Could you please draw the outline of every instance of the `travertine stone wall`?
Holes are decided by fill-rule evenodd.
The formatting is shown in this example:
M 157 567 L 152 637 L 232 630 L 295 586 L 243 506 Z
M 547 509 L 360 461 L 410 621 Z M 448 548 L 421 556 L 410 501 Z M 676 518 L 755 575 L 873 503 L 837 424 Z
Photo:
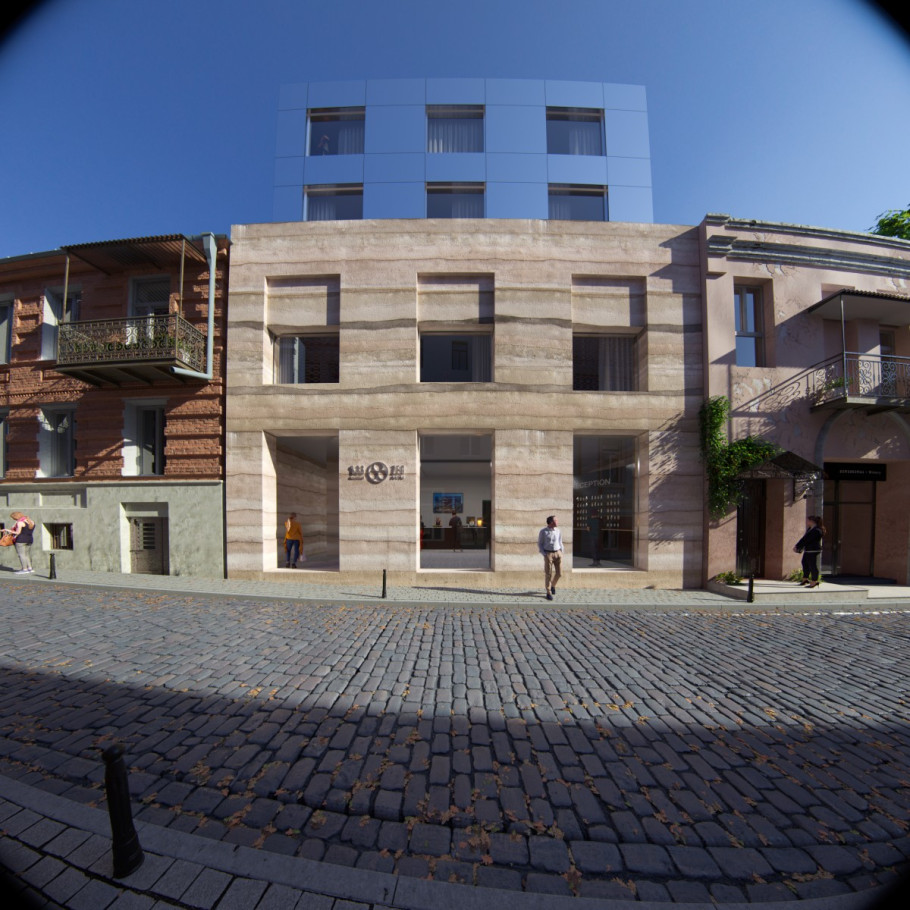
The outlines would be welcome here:
M 493 434 L 493 531 L 491 571 L 470 576 L 474 585 L 523 584 L 540 569 L 535 538 L 547 514 L 561 515 L 571 584 L 624 587 L 697 585 L 700 580 L 702 485 L 697 445 L 702 365 L 699 250 L 697 230 L 663 225 L 489 220 L 249 224 L 234 228 L 227 415 L 229 574 L 255 576 L 274 562 L 275 490 L 286 484 L 267 439 L 338 434 L 338 546 L 341 577 L 373 578 L 384 567 L 403 583 L 419 579 L 419 434 L 424 433 Z M 637 440 L 638 464 L 635 568 L 571 572 L 574 438 L 579 434 L 632 436 Z M 573 392 L 573 332 L 625 332 L 638 337 L 639 392 Z M 419 383 L 420 332 L 492 332 L 493 381 L 480 383 Z M 339 332 L 340 371 L 337 385 L 272 385 L 273 345 L 277 335 L 320 330 Z M 400 469 L 400 479 L 350 480 L 348 470 L 380 463 Z M 240 527 L 253 518 L 263 530 L 263 547 Z

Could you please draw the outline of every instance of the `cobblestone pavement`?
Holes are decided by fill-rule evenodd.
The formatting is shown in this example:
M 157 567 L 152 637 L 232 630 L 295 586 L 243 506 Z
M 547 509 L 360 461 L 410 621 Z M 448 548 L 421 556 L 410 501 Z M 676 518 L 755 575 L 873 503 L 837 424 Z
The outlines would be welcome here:
M 651 901 L 759 901 L 822 898 L 859 892 L 892 880 L 910 855 L 909 613 L 904 610 L 722 610 L 677 596 L 673 606 L 542 608 L 499 605 L 325 604 L 147 591 L 92 590 L 28 581 L 0 585 L 0 774 L 80 803 L 104 806 L 99 748 L 118 740 L 126 746 L 137 819 L 175 831 L 343 867 L 546 894 Z

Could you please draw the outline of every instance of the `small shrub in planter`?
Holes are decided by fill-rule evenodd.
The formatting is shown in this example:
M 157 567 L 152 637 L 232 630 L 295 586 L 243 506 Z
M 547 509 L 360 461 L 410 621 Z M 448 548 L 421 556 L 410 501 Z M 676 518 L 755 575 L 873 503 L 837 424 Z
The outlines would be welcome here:
M 713 580 L 722 584 L 735 585 L 742 583 L 743 579 L 740 575 L 732 571 L 728 571 L 726 572 L 718 573 Z

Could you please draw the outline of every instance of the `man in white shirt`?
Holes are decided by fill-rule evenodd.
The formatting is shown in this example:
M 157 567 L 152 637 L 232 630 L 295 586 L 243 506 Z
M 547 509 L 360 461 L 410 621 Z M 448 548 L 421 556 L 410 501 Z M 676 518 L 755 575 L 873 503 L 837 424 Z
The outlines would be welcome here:
M 561 576 L 561 563 L 563 548 L 561 533 L 558 527 L 558 522 L 556 516 L 547 516 L 547 525 L 538 534 L 538 549 L 544 558 L 544 567 L 546 599 L 552 601 L 556 591 L 556 585 Z

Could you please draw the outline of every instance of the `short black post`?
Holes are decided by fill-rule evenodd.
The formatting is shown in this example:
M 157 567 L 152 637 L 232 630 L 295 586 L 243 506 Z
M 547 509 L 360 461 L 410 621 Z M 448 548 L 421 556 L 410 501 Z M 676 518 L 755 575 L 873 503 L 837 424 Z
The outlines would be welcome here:
M 754 603 L 754 572 L 752 572 L 749 577 L 749 581 L 747 599 L 748 603 Z
M 387 599 L 387 570 L 383 568 L 382 585 L 382 599 Z
M 105 764 L 105 786 L 112 833 L 113 875 L 116 879 L 125 877 L 137 869 L 143 863 L 144 855 L 133 823 L 126 766 L 123 759 L 124 747 L 119 743 L 106 748 L 102 754 Z
M 56 567 L 56 559 L 55 554 L 51 553 L 49 557 L 49 579 L 53 579 L 57 578 Z

